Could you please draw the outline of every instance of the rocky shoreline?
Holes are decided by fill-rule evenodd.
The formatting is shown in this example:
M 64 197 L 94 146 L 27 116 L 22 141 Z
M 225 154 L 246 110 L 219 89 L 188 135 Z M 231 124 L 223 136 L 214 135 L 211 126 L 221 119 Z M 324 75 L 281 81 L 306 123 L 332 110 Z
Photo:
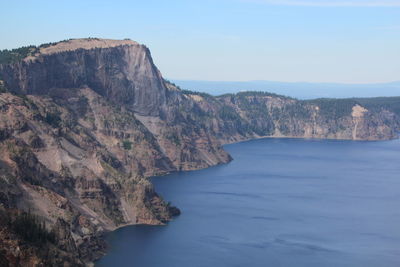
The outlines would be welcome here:
M 391 106 L 352 99 L 324 99 L 305 101 L 263 92 L 246 92 L 215 97 L 201 93 L 186 91 L 163 79 L 153 62 L 148 48 L 130 40 L 110 40 L 90 38 L 69 40 L 25 49 L 10 50 L 12 61 L 0 63 L 0 205 L 5 218 L 1 223 L 0 263 L 5 266 L 39 266 L 59 265 L 70 266 L 88 265 L 105 253 L 106 247 L 102 237 L 105 233 L 127 225 L 144 224 L 163 225 L 180 211 L 158 195 L 147 177 L 178 171 L 196 170 L 230 162 L 233 158 L 222 148 L 224 144 L 265 137 L 311 138 L 361 140 L 385 140 L 397 138 L 400 127 L 400 114 Z M 13 226 L 13 222 L 20 220 L 39 233 L 36 237 L 21 235 Z

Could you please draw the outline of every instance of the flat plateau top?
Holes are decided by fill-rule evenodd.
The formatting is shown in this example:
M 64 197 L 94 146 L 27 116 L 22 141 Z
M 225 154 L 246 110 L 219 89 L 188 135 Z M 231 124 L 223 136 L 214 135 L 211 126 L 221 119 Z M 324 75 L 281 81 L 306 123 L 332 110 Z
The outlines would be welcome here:
M 67 41 L 63 41 L 47 47 L 40 48 L 40 54 L 52 54 L 67 51 L 71 51 L 79 49 L 85 49 L 102 48 L 106 48 L 119 46 L 126 45 L 138 45 L 138 43 L 134 41 L 130 40 L 116 40 L 108 39 L 88 38 L 83 39 L 72 39 Z

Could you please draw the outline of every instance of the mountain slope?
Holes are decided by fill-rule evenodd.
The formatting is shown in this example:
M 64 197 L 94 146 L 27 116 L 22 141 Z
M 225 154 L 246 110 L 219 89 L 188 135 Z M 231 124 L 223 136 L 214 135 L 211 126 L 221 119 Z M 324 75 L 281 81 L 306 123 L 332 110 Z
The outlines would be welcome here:
M 202 93 L 184 91 L 184 94 L 196 100 L 203 113 L 210 115 L 207 126 L 213 134 L 217 136 L 223 143 L 227 143 L 262 137 L 284 137 L 307 138 L 362 140 L 383 140 L 397 138 L 400 127 L 400 117 L 395 107 L 400 107 L 400 102 L 393 99 L 390 105 L 372 101 L 367 103 L 365 99 L 319 99 L 303 101 L 270 93 L 260 92 L 244 92 L 236 94 L 229 94 L 215 97 Z
M 71 40 L 10 51 L 2 51 L 0 71 L 0 207 L 4 220 L 0 221 L 2 238 L 0 260 L 12 266 L 57 265 L 61 259 L 72 266 L 88 264 L 101 255 L 105 248 L 101 235 L 105 232 L 129 224 L 163 224 L 179 213 L 178 209 L 163 200 L 154 190 L 147 177 L 175 171 L 198 169 L 229 162 L 232 158 L 222 149 L 222 144 L 266 136 L 285 137 L 328 138 L 364 140 L 383 140 L 396 138 L 399 128 L 399 116 L 393 104 L 389 107 L 384 103 L 372 104 L 363 100 L 324 100 L 302 101 L 269 93 L 250 92 L 213 97 L 209 95 L 182 90 L 173 84 L 164 80 L 152 60 L 149 50 L 144 46 L 129 40 L 110 40 L 89 38 Z M 19 235 L 12 223 L 21 220 L 40 234 L 33 236 Z
M 91 261 L 100 254 L 89 247 L 98 247 L 99 237 L 104 231 L 129 224 L 163 224 L 180 211 L 161 200 L 146 177 L 173 171 L 198 169 L 229 161 L 230 157 L 221 147 L 217 140 L 194 122 L 187 115 L 179 113 L 179 106 L 167 105 L 172 102 L 180 102 L 190 108 L 191 103 L 179 93 L 168 89 L 151 59 L 148 49 L 133 42 L 115 41 L 110 45 L 108 40 L 87 39 L 68 41 L 52 45 L 44 49 L 54 48 L 51 53 L 39 51 L 25 59 L 0 66 L 1 83 L 6 92 L 0 94 L 0 135 L 2 175 L 5 184 L 2 203 L 7 212 L 14 209 L 35 213 L 50 231 L 59 218 L 66 222 L 82 255 L 71 254 L 70 258 L 76 257 L 84 261 Z M 10 251 L 6 257 L 27 261 L 23 255 Z M 58 49 L 61 44 L 72 49 Z M 102 46 L 98 47 L 99 40 Z

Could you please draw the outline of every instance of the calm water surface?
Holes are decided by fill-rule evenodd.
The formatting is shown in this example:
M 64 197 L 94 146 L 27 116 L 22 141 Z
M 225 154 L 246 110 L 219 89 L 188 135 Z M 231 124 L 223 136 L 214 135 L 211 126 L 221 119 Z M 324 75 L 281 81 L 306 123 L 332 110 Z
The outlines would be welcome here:
M 372 142 L 332 141 L 289 139 L 263 139 L 225 146 L 235 160 L 231 163 L 199 171 L 179 173 L 153 178 L 156 189 L 164 198 L 180 208 L 183 214 L 166 226 L 131 226 L 120 229 L 108 235 L 110 252 L 98 262 L 97 266 L 183 267 L 192 266 L 219 267 L 230 266 L 319 266 L 400 266 L 400 141 Z

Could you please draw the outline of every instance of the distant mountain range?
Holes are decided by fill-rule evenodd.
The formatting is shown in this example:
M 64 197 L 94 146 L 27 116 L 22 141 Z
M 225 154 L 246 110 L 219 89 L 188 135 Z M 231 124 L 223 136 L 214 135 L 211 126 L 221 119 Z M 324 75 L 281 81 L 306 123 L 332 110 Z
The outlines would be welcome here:
M 400 96 L 400 81 L 387 83 L 365 84 L 352 84 L 330 83 L 287 82 L 263 81 L 209 81 L 187 80 L 171 80 L 183 89 L 191 90 L 208 93 L 212 95 L 219 95 L 229 93 L 236 93 L 242 91 L 264 91 L 284 95 L 301 99 L 326 98 L 338 98 L 361 97 Z

